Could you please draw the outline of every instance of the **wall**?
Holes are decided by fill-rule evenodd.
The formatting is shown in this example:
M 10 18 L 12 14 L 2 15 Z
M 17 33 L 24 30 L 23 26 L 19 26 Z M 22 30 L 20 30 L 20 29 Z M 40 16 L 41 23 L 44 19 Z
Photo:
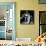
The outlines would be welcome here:
M 19 0 L 18 3 L 18 15 L 17 13 L 18 16 L 16 18 L 17 22 L 16 27 L 17 25 L 16 31 L 17 29 L 16 33 L 17 31 L 17 38 L 26 38 L 24 37 L 29 38 L 36 38 L 38 36 L 39 30 L 39 29 L 38 25 L 39 27 L 38 22 L 39 19 L 38 16 L 39 18 L 38 14 L 39 10 L 37 9 L 39 9 L 38 5 L 38 1 L 36 0 Z M 32 25 L 21 25 L 20 23 L 20 10 L 24 10 L 22 9 L 30 10 L 34 10 L 35 14 L 34 12 L 34 24 Z M 18 17 L 19 19 L 17 19 Z M 17 2 L 16 1 L 16 3 L 17 3 Z
M 19 38 L 26 38 L 24 37 L 29 38 L 36 38 L 38 36 L 39 30 L 39 10 L 46 10 L 46 4 L 44 5 L 45 4 L 41 5 L 43 4 L 38 4 L 38 0 L 4 0 L 2 1 L 0 0 L 0 2 L 16 2 L 16 37 Z M 34 10 L 35 14 L 34 15 L 34 24 L 32 25 L 21 25 L 20 22 L 20 10 L 24 10 L 22 9 L 30 10 Z

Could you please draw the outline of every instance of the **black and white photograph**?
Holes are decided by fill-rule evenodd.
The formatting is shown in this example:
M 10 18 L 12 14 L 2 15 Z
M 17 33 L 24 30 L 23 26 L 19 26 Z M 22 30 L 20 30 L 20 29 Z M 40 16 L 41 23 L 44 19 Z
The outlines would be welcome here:
M 34 24 L 34 11 L 32 10 L 21 10 L 20 13 L 20 24 Z

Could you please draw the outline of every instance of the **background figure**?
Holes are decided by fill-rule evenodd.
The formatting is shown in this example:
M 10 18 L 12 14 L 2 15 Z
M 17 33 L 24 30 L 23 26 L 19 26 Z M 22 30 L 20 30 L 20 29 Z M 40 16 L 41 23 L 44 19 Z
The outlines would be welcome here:
M 28 24 L 30 23 L 30 15 L 27 11 L 27 13 L 23 14 L 24 18 L 24 22 Z

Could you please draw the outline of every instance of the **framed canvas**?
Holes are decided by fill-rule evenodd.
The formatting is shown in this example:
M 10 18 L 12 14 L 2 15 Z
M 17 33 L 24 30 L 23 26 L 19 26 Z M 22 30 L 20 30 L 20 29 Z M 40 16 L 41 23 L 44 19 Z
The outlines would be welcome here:
M 15 4 L 17 3 L 13 2 L 0 2 L 0 40 L 15 40 L 15 7 L 16 5 Z
M 34 11 L 32 10 L 21 10 L 20 13 L 20 24 L 34 24 Z
M 39 0 L 39 4 L 46 4 L 46 0 Z

